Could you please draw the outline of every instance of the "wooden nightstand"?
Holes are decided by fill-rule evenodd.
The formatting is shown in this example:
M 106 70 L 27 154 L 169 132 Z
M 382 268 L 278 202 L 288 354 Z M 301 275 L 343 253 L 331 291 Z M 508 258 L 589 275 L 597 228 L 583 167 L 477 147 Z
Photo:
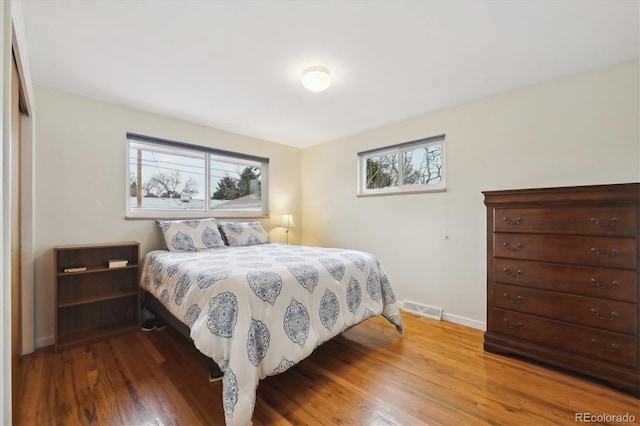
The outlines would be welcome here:
M 55 306 L 55 350 L 58 351 L 138 330 L 140 308 L 138 283 L 139 275 L 139 242 L 124 242 L 121 243 L 67 246 L 54 246 Z M 118 260 L 118 267 L 109 267 L 110 260 Z

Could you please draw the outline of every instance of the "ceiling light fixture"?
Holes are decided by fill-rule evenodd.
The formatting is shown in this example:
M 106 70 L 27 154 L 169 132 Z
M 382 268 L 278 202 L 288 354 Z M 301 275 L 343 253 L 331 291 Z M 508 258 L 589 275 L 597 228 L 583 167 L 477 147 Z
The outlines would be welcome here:
M 325 90 L 329 87 L 331 83 L 331 79 L 329 71 L 326 67 L 318 66 L 312 66 L 307 68 L 303 71 L 302 80 L 302 85 L 308 90 L 314 92 L 320 92 Z

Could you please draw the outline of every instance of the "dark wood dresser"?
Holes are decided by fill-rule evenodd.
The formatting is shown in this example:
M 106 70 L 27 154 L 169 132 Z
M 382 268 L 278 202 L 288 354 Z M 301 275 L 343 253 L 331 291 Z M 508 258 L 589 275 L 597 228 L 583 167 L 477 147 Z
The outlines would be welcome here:
M 487 208 L 487 327 L 484 343 L 485 350 L 497 353 L 513 353 L 596 377 L 636 395 L 640 395 L 640 373 L 638 280 L 640 211 L 640 183 L 496 191 L 483 191 Z

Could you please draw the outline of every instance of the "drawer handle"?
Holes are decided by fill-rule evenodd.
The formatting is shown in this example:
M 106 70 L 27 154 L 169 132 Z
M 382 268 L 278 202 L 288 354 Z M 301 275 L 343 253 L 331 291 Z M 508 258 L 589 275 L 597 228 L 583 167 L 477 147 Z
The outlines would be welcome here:
M 595 345 L 596 345 L 598 349 L 602 351 L 613 352 L 617 351 L 620 347 L 618 344 L 614 343 L 611 344 L 610 347 L 602 347 L 597 339 L 591 339 L 591 342 Z
M 610 253 L 604 253 L 600 251 L 600 249 L 593 247 L 595 248 L 591 248 L 591 252 L 600 257 L 614 257 L 621 252 L 619 251 L 621 250 L 615 248 L 610 250 Z
M 615 225 L 619 222 L 619 218 L 615 217 L 613 217 L 608 221 L 610 222 L 602 221 L 596 217 L 592 217 L 590 220 L 600 227 L 611 227 Z
M 512 273 L 510 269 L 505 267 L 504 269 L 503 267 L 503 271 L 507 276 L 512 277 L 516 277 L 516 278 L 524 274 L 523 273 L 519 268 L 516 272 L 517 273 Z
M 503 321 L 507 328 L 516 330 L 523 327 L 523 323 L 519 321 L 515 324 L 517 325 L 512 325 L 508 319 L 504 318 Z
M 612 281 L 610 286 L 607 287 L 603 286 L 597 278 L 591 278 L 591 282 L 595 285 L 594 286 L 601 289 L 610 290 L 617 288 L 620 284 L 620 282 L 616 280 Z
M 503 293 L 502 297 L 503 296 L 509 303 L 516 303 L 516 304 L 520 303 L 520 301 L 524 300 L 524 297 L 520 296 L 518 296 L 514 299 L 511 299 L 508 293 Z
M 506 248 L 511 251 L 519 251 L 523 248 L 523 244 L 522 243 L 518 243 L 517 246 L 513 247 L 512 247 L 510 243 L 506 242 L 505 241 L 502 245 Z
M 611 321 L 619 317 L 619 313 L 614 311 L 612 311 L 608 317 L 601 316 L 598 309 L 593 307 L 589 310 L 595 315 L 595 317 L 601 320 L 604 320 Z
M 518 217 L 514 220 L 508 217 L 503 217 L 503 221 L 509 225 L 519 225 L 522 223 L 523 219 L 522 217 Z

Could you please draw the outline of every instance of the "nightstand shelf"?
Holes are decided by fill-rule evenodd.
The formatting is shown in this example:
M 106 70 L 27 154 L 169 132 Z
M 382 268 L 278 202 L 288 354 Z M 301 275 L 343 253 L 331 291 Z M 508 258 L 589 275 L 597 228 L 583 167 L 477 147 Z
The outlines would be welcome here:
M 139 265 L 139 242 L 125 242 L 123 243 L 69 246 L 58 246 L 54 248 L 55 294 L 55 350 L 58 351 L 138 330 L 140 309 L 138 283 Z M 108 268 L 109 259 L 126 259 L 129 263 L 124 267 Z M 65 268 L 84 266 L 86 270 L 75 272 L 64 272 Z
M 105 271 L 113 272 L 114 270 L 133 269 L 137 269 L 139 265 L 135 264 L 136 265 L 128 265 L 124 267 L 111 268 L 105 267 L 87 267 L 87 270 L 83 271 L 75 272 L 67 272 L 59 271 L 57 275 L 60 276 L 64 276 L 79 275 L 95 273 L 102 272 L 107 272 Z
M 116 299 L 123 298 L 127 298 L 131 296 L 136 296 L 139 292 L 136 290 L 129 291 L 123 291 L 111 293 L 103 295 L 98 295 L 91 297 L 82 297 L 62 299 L 58 299 L 58 308 L 62 308 L 85 304 L 103 301 Z

